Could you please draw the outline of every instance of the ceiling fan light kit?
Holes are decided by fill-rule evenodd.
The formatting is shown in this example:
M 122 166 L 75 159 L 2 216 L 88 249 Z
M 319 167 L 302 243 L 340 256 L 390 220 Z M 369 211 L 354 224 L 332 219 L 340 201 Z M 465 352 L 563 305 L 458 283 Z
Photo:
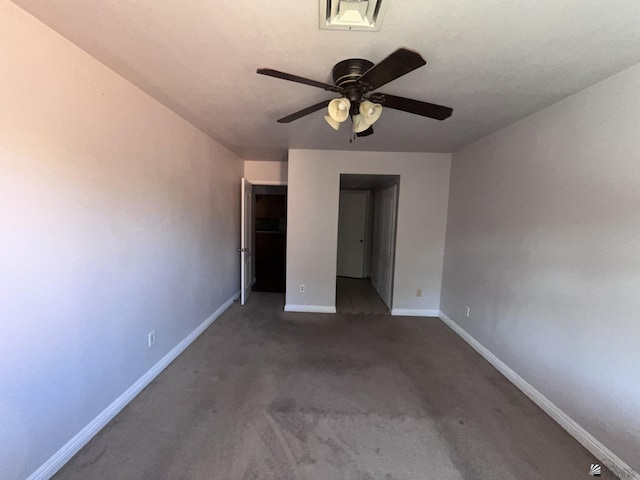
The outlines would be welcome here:
M 368 100 L 364 100 L 360 102 L 359 111 L 359 115 L 366 124 L 371 125 L 375 123 L 380 117 L 382 112 L 382 105 L 378 103 L 374 103 Z
M 349 99 L 343 97 L 331 100 L 328 106 L 328 116 L 331 121 L 327 120 L 330 125 L 337 130 L 336 126 L 333 125 L 337 124 L 338 125 L 348 119 L 350 114 L 351 103 Z
M 319 25 L 320 29 L 346 30 L 363 31 L 379 31 L 387 8 L 388 0 L 320 0 L 320 21 Z
M 382 112 L 382 106 L 371 102 L 367 100 L 363 100 L 360 104 L 359 109 L 360 113 L 353 117 L 353 130 L 355 134 L 362 133 L 368 129 L 379 119 Z
M 351 117 L 353 124 L 353 132 L 359 137 L 367 136 L 373 133 L 372 125 L 380 118 L 383 106 L 434 119 L 443 120 L 451 116 L 453 110 L 449 107 L 429 103 L 374 91 L 380 87 L 426 64 L 425 60 L 417 52 L 401 47 L 376 65 L 365 59 L 348 59 L 337 63 L 332 69 L 333 85 L 271 69 L 258 69 L 256 73 L 307 85 L 342 94 L 341 98 L 326 100 L 279 119 L 278 123 L 288 123 L 326 107 L 329 113 L 324 118 L 331 127 L 337 131 L 342 123 Z
M 338 130 L 341 124 L 351 117 L 353 124 L 353 129 L 354 133 L 360 133 L 367 129 L 380 118 L 382 107 L 380 104 L 375 104 L 367 100 L 361 101 L 359 105 L 359 113 L 353 116 L 351 112 L 351 102 L 347 97 L 342 98 L 334 99 L 329 102 L 328 108 L 328 115 L 325 115 L 324 119 L 333 129 Z
M 324 118 L 327 123 L 335 130 L 338 131 L 341 124 L 341 123 L 334 119 L 329 115 L 325 115 Z
M 363 116 L 359 114 L 360 115 L 356 115 L 353 119 L 353 132 L 356 133 L 361 133 L 368 129 L 371 125 L 366 122 Z

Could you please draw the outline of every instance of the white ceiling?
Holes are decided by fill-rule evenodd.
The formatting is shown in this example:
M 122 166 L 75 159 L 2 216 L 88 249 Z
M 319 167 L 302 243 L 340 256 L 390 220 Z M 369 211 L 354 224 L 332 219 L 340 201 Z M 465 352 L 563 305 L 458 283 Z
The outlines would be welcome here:
M 628 0 L 391 0 L 381 32 L 354 32 L 319 30 L 319 0 L 232 0 L 14 0 L 19 5 L 247 160 L 283 160 L 288 148 L 397 151 L 450 152 L 640 61 L 640 1 Z M 382 88 L 384 92 L 454 107 L 453 117 L 442 122 L 387 109 L 375 127 L 376 134 L 350 143 L 347 127 L 336 133 L 324 122 L 321 110 L 289 125 L 277 124 L 276 119 L 332 96 L 329 92 L 255 74 L 257 67 L 272 68 L 330 83 L 331 66 L 342 59 L 356 57 L 379 61 L 401 45 L 418 50 L 429 64 Z

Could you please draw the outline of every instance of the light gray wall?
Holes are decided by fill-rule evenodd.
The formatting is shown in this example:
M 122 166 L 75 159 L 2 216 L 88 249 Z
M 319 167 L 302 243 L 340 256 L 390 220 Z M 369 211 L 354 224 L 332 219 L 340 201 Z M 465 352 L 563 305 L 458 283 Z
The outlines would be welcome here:
M 442 302 L 441 310 L 618 456 L 637 469 L 640 440 L 640 65 L 594 86 L 471 145 L 453 154 Z M 472 308 L 469 319 L 464 316 L 465 304 Z
M 400 175 L 400 191 L 397 234 L 396 267 L 393 308 L 420 311 L 439 309 L 451 155 L 446 154 L 329 151 L 312 150 L 289 150 L 288 194 L 287 283 L 286 304 L 335 308 L 337 238 L 340 173 L 364 174 Z M 299 293 L 299 284 L 305 284 L 305 293 Z M 423 297 L 416 297 L 416 289 L 422 289 Z
M 287 177 L 288 163 L 280 161 L 244 160 L 244 177 L 254 184 L 271 185 L 287 185 Z
M 0 477 L 7 480 L 25 479 L 235 293 L 239 287 L 239 181 L 244 165 L 234 155 L 10 2 L 0 2 L 0 66 L 0 316 Z M 147 348 L 147 333 L 155 329 L 158 343 Z

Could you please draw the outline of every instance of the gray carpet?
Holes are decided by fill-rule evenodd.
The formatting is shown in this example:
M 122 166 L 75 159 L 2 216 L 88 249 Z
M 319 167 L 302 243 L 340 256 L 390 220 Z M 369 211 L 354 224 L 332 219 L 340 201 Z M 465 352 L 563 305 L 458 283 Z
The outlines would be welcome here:
M 58 473 L 55 479 L 113 479 L 274 480 L 304 479 L 315 480 L 472 480 L 581 479 L 588 478 L 588 467 L 595 459 L 572 438 L 437 319 L 356 315 L 295 314 L 282 312 L 283 295 L 254 292 L 245 308 L 235 304 L 221 317 Z

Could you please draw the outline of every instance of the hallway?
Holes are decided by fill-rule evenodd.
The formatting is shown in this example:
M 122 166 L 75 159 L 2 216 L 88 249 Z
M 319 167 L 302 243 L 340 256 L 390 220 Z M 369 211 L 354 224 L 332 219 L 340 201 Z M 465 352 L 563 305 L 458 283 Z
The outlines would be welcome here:
M 56 480 L 169 479 L 218 480 L 422 480 L 538 480 L 544 478 L 585 479 L 593 457 L 437 318 L 284 313 L 282 294 L 254 293 L 245 307 L 235 303 L 56 475 Z
M 344 277 L 337 277 L 336 284 L 336 309 L 337 313 L 381 314 L 388 314 L 389 310 L 371 284 L 370 279 L 360 279 Z

